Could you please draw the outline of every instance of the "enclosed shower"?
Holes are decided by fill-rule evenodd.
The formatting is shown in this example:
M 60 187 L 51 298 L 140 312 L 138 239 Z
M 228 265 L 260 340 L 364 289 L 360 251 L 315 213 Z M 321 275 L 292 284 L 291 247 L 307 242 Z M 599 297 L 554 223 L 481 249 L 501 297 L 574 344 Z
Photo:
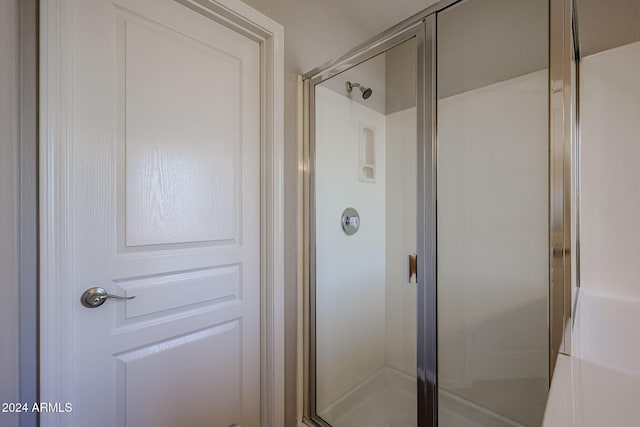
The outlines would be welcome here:
M 306 266 L 306 421 L 312 425 L 339 427 L 404 427 L 427 426 L 464 427 L 541 426 L 555 354 L 568 344 L 561 340 L 566 319 L 563 286 L 553 275 L 570 279 L 567 255 L 564 208 L 571 202 L 562 169 L 567 153 L 555 147 L 562 144 L 564 126 L 562 80 L 563 53 L 550 52 L 550 38 L 568 35 L 570 24 L 563 18 L 557 19 L 557 29 L 549 26 L 556 14 L 564 17 L 564 2 L 547 1 L 478 0 L 442 1 L 339 58 L 305 75 L 307 139 L 305 166 L 307 259 Z

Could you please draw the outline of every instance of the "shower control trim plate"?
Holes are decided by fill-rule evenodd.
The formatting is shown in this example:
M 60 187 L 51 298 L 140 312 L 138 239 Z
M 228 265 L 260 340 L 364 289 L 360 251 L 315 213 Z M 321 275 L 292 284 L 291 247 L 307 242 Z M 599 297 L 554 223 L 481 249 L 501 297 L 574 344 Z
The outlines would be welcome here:
M 358 212 L 354 208 L 348 207 L 343 211 L 341 221 L 343 231 L 348 235 L 353 235 L 358 231 L 360 224 L 360 218 Z

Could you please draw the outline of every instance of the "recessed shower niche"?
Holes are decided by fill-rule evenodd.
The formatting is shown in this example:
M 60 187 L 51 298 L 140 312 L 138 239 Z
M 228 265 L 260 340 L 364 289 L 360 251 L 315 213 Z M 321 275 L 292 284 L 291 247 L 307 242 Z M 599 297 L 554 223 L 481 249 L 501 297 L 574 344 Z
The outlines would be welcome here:
M 362 123 L 360 123 L 359 136 L 359 177 L 360 181 L 369 182 L 375 182 L 375 143 L 376 135 L 372 126 Z

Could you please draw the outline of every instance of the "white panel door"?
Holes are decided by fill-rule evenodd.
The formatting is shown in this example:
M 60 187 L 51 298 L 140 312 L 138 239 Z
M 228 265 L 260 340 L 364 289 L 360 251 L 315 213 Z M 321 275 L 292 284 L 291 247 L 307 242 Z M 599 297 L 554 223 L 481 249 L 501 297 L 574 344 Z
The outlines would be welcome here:
M 168 0 L 73 0 L 71 23 L 73 29 L 70 96 L 72 119 L 69 181 L 71 273 L 74 303 L 71 363 L 73 367 L 72 396 L 73 411 L 64 418 L 68 425 L 149 427 L 200 426 L 225 427 L 236 424 L 245 427 L 259 426 L 260 400 L 260 44 L 177 2 Z M 80 302 L 80 295 L 91 287 L 101 287 L 116 295 L 136 298 L 128 300 L 109 299 L 100 307 L 86 308 Z

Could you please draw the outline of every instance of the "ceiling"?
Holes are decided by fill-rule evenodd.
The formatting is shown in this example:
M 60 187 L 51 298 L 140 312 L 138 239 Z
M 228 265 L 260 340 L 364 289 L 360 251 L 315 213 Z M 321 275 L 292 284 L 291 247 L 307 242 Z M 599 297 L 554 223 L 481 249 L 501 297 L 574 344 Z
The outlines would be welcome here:
M 363 27 L 370 31 L 372 36 L 385 30 L 438 2 L 438 0 L 386 0 L 381 1 L 361 0 L 334 0 L 336 7 L 340 7 L 346 15 Z

